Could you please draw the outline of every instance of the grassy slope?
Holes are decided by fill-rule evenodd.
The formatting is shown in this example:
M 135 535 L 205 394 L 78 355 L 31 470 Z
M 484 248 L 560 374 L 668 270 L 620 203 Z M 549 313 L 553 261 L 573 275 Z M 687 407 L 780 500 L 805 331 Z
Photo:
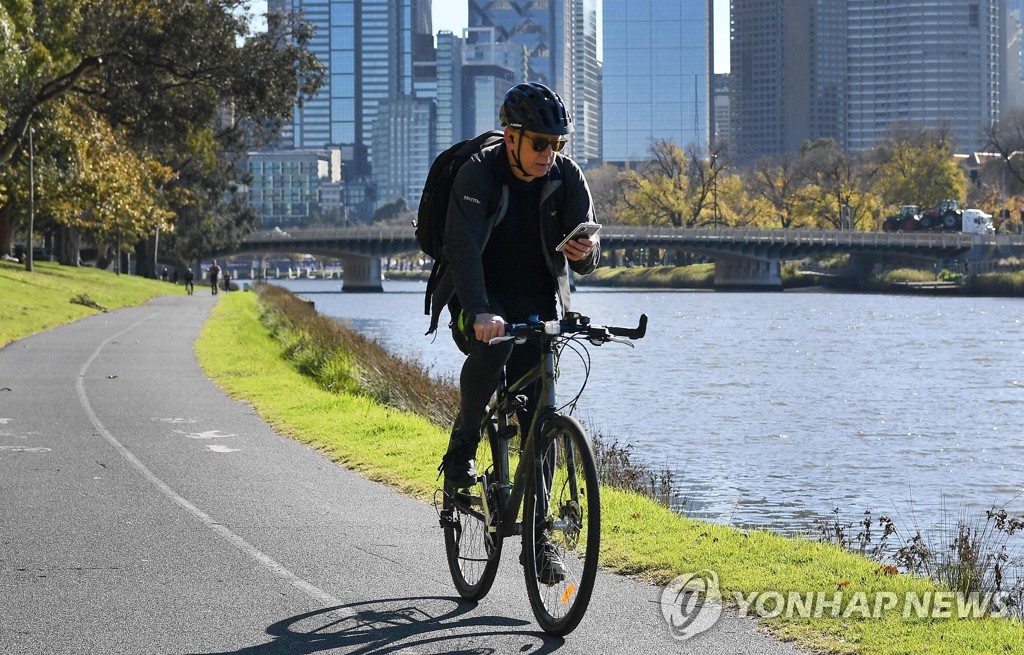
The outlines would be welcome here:
M 26 272 L 23 265 L 0 261 L 0 348 L 16 339 L 29 335 L 94 314 L 98 310 L 79 304 L 72 303 L 70 299 L 84 294 L 90 300 L 108 309 L 140 304 L 151 298 L 172 293 L 184 293 L 184 287 L 177 287 L 168 283 L 132 276 L 118 276 L 111 272 L 85 267 L 66 267 L 47 262 L 34 262 L 34 272 Z
M 197 343 L 197 353 L 208 374 L 234 396 L 248 401 L 277 429 L 323 451 L 333 459 L 424 500 L 431 499 L 436 488 L 436 464 L 447 437 L 446 432 L 419 417 L 387 409 L 357 395 L 327 393 L 284 361 L 279 347 L 260 324 L 258 302 L 254 294 L 233 294 L 223 297 Z M 877 563 L 813 541 L 787 539 L 765 532 L 749 532 L 687 519 L 636 495 L 608 490 L 603 497 L 602 565 L 611 570 L 636 575 L 662 585 L 676 575 L 707 569 L 715 570 L 726 595 L 764 591 L 865 591 L 871 597 L 878 592 L 933 591 L 931 583 L 907 576 L 887 576 Z M 903 619 L 899 613 L 889 613 L 881 620 L 856 618 L 778 619 L 766 621 L 776 635 L 824 651 L 858 653 L 995 653 L 1024 652 L 1024 630 L 1018 622 L 999 620 L 964 621 Z

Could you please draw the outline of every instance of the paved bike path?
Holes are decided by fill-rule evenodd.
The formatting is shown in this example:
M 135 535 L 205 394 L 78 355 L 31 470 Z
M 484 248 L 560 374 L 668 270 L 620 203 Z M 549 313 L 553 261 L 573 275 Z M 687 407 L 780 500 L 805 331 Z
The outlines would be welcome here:
M 216 299 L 202 294 L 161 297 L 141 306 L 97 315 L 0 348 L 0 652 L 15 654 L 221 654 L 274 655 L 289 653 L 611 653 L 623 652 L 796 653 L 794 649 L 759 633 L 754 622 L 725 614 L 711 630 L 683 643 L 673 639 L 659 607 L 660 589 L 615 575 L 600 574 L 590 609 L 579 628 L 563 641 L 543 634 L 532 619 L 517 559 L 518 543 L 509 542 L 498 578 L 489 596 L 477 604 L 460 601 L 451 586 L 434 509 L 340 467 L 312 449 L 275 432 L 245 404 L 227 396 L 202 374 L 192 346 Z

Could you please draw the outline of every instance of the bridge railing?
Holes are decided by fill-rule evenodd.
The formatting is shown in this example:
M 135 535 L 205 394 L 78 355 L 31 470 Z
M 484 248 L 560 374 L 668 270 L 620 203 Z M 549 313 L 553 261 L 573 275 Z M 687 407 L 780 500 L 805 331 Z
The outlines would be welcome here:
M 785 245 L 882 246 L 908 246 L 950 248 L 968 247 L 990 237 L 960 233 L 933 233 L 929 232 L 897 233 L 804 229 L 714 228 L 685 228 L 615 225 L 606 227 L 603 232 L 607 237 L 628 240 L 674 240 L 761 244 Z
M 255 232 L 249 236 L 249 240 L 277 240 L 281 241 L 294 240 L 321 240 L 340 239 L 371 240 L 406 239 L 414 235 L 414 226 L 386 226 L 360 225 L 358 226 L 331 228 L 299 228 L 291 230 L 267 230 Z
M 953 232 L 899 232 L 895 233 L 807 229 L 715 228 L 683 228 L 621 225 L 606 225 L 601 234 L 608 241 L 641 241 L 649 243 L 660 243 L 669 248 L 674 241 L 681 244 L 732 245 L 798 246 L 807 245 L 895 248 L 965 249 L 975 245 L 991 245 L 1024 247 L 1024 236 L 1004 234 L 990 235 L 976 235 Z M 254 232 L 244 240 L 249 243 L 274 243 L 277 248 L 290 241 L 344 241 L 369 242 L 410 241 L 414 236 L 413 225 L 392 226 L 360 225 L 340 228 L 310 228 Z

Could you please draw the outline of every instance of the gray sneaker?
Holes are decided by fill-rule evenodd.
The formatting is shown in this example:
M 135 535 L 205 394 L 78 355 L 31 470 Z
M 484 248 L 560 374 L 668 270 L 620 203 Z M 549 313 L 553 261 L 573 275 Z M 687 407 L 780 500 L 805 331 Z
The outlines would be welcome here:
M 545 585 L 552 586 L 565 580 L 566 574 L 566 568 L 559 555 L 556 546 L 549 541 L 545 536 L 537 540 L 535 547 L 537 552 L 536 561 L 538 581 Z M 520 563 L 525 566 L 525 550 L 520 556 Z

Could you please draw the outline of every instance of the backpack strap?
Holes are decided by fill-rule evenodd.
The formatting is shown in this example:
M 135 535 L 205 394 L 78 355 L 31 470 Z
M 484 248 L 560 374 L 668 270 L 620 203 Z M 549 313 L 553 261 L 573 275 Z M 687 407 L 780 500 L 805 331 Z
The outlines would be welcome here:
M 431 319 L 427 334 L 433 333 L 438 327 L 440 313 L 448 304 L 452 297 L 456 293 L 453 280 L 446 261 L 443 257 L 439 260 L 435 260 L 427 285 L 425 296 L 425 313 L 430 315 Z M 503 220 L 508 208 L 509 198 L 509 186 L 502 184 L 497 208 L 488 214 L 488 223 L 481 248 L 481 253 L 486 246 L 493 229 Z

